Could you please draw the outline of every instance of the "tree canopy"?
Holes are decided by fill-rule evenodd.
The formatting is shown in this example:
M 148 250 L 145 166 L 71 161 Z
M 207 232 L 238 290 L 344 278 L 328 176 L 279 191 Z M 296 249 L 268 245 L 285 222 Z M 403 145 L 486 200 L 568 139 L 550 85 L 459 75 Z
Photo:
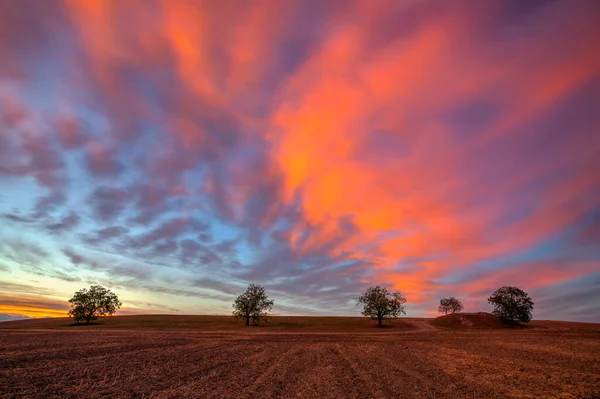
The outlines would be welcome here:
M 249 326 L 251 320 L 253 325 L 258 325 L 262 321 L 268 321 L 269 312 L 273 309 L 274 302 L 266 295 L 264 287 L 257 284 L 251 284 L 244 293 L 237 296 L 233 304 L 233 317 L 245 318 L 245 325 Z
M 99 317 L 113 314 L 121 307 L 122 303 L 118 298 L 116 294 L 105 288 L 99 285 L 94 285 L 87 289 L 82 289 L 76 292 L 70 300 L 71 308 L 67 314 L 77 322 L 84 321 L 88 324 Z
M 405 314 L 404 303 L 406 303 L 406 299 L 398 292 L 389 292 L 386 287 L 376 286 L 367 289 L 360 297 L 356 298 L 358 306 L 362 305 L 363 309 L 362 313 L 363 315 L 372 319 L 377 319 L 379 328 L 384 320 L 391 318 L 396 318 L 401 314 Z
M 493 314 L 507 320 L 515 322 L 529 322 L 532 318 L 533 307 L 534 303 L 527 293 L 517 287 L 505 286 L 495 291 L 488 299 L 488 302 L 494 306 Z
M 457 312 L 461 312 L 463 309 L 463 303 L 454 297 L 450 297 L 448 298 L 442 298 L 439 305 L 438 310 L 440 313 L 449 314 L 453 314 Z

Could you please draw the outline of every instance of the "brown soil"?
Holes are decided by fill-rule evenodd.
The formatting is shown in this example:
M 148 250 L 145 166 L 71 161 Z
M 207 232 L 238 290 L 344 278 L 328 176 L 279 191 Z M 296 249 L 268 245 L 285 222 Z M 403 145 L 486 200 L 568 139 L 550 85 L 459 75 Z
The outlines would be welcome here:
M 437 331 L 438 329 L 437 327 L 431 324 L 431 321 L 427 320 L 414 320 L 410 322 L 416 327 L 416 331 Z
M 0 322 L 0 330 L 5 329 L 40 329 L 91 330 L 103 329 L 150 330 L 181 329 L 199 331 L 242 331 L 277 332 L 289 331 L 300 332 L 383 332 L 413 330 L 417 327 L 411 321 L 416 320 L 428 320 L 420 318 L 406 318 L 396 319 L 385 322 L 383 328 L 377 328 L 376 321 L 361 317 L 331 317 L 275 316 L 270 318 L 269 322 L 258 327 L 245 328 L 243 320 L 227 316 L 185 315 L 138 315 L 134 316 L 118 316 L 102 318 L 92 325 L 72 325 L 73 321 L 68 318 L 50 318 Z
M 325 398 L 580 398 L 600 393 L 600 334 L 595 331 L 565 331 L 548 329 L 489 331 L 425 331 L 370 334 L 225 332 L 201 333 L 192 331 L 94 330 L 0 330 L 0 397 L 87 398 L 121 397 L 146 398 L 273 398 L 284 397 Z

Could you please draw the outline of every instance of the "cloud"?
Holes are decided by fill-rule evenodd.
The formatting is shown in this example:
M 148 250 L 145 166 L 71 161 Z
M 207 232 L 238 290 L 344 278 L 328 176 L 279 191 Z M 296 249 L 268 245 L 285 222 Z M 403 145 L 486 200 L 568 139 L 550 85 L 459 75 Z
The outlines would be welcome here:
M 52 140 L 46 135 L 37 131 L 42 129 L 39 118 L 34 115 L 29 115 L 27 109 L 23 115 L 20 111 L 16 111 L 11 115 L 0 117 L 0 121 L 7 121 L 7 125 L 2 125 L 3 132 L 0 141 L 0 159 L 0 174 L 10 176 L 31 176 L 41 185 L 52 189 L 61 185 L 61 173 L 64 167 L 63 161 Z
M 104 227 L 82 235 L 81 238 L 84 242 L 92 246 L 96 246 L 103 243 L 111 241 L 120 239 L 125 236 L 126 236 L 129 231 L 129 229 L 123 226 L 113 225 L 115 226 L 110 226 Z
M 89 197 L 89 201 L 95 216 L 100 222 L 110 222 L 119 216 L 123 211 L 127 205 L 127 201 L 129 194 L 126 189 L 116 188 L 105 186 L 98 186 Z
M 12 314 L 0 313 L 0 322 L 6 321 L 10 321 L 19 320 L 28 319 L 29 317 L 25 315 L 16 314 Z
M 9 296 L 4 294 L 0 294 L 0 313 L 15 314 L 22 316 L 33 317 L 44 317 L 48 316 L 59 317 L 66 317 L 69 307 L 66 301 L 59 301 L 37 296 L 25 296 L 21 295 Z
M 177 238 L 189 234 L 197 234 L 208 229 L 209 225 L 197 219 L 178 218 L 165 221 L 158 226 L 145 233 L 135 237 L 131 237 L 130 241 L 126 244 L 130 247 L 136 248 L 146 247 L 150 244 L 164 239 Z
M 596 316 L 599 310 L 598 302 L 600 278 L 597 273 L 570 282 L 568 290 L 563 290 L 555 285 L 547 287 L 542 287 L 534 292 L 535 302 L 535 317 L 542 319 L 558 319 L 589 322 L 597 322 Z
M 563 100 L 577 92 L 583 82 L 591 80 L 599 69 L 598 59 L 586 51 L 573 52 L 572 65 L 583 65 L 571 79 L 560 54 L 545 52 L 529 52 L 530 42 L 516 42 L 503 66 L 493 48 L 480 48 L 471 29 L 479 26 L 460 24 L 463 17 L 452 12 L 441 12 L 433 20 L 396 41 L 392 40 L 369 57 L 362 56 L 372 51 L 351 24 L 341 27 L 282 88 L 280 105 L 272 118 L 279 132 L 276 142 L 276 158 L 286 174 L 286 198 L 301 192 L 306 217 L 314 223 L 332 224 L 348 214 L 356 215 L 354 220 L 360 232 L 347 248 L 357 256 L 373 255 L 380 271 L 375 275 L 407 289 L 411 297 L 420 300 L 432 286 L 430 282 L 452 270 L 523 250 L 553 237 L 595 206 L 599 193 L 594 187 L 599 175 L 586 169 L 593 161 L 592 151 L 573 145 L 579 138 L 596 143 L 587 129 L 577 130 L 568 139 L 546 126 L 547 132 L 542 136 L 526 135 L 523 130 L 555 105 L 558 98 Z M 443 116 L 447 109 L 470 100 L 471 95 L 485 96 L 493 108 L 488 119 L 468 143 L 457 137 L 456 130 L 465 128 L 464 124 L 448 124 Z M 534 29 L 539 29 L 541 43 L 551 44 L 556 31 L 546 29 L 546 24 L 554 24 L 565 3 L 540 12 Z M 384 271 L 404 257 L 429 257 L 443 253 L 443 261 L 421 262 L 422 268 L 409 274 Z M 535 68 L 516 71 L 512 61 L 524 59 L 532 65 L 545 61 L 545 77 L 533 77 Z M 572 18 L 563 27 L 574 34 L 563 40 L 578 47 L 577 18 Z M 532 151 L 543 136 L 547 153 L 540 160 Z M 373 136 L 382 138 L 393 152 L 387 153 L 374 144 Z M 357 249 L 370 242 L 379 243 L 377 250 L 364 253 Z M 546 84 L 562 76 L 564 84 L 553 91 Z M 569 155 L 560 150 L 567 141 L 573 143 Z M 530 84 L 517 86 L 513 81 L 515 75 Z M 549 152 L 555 154 L 553 165 L 546 163 Z M 487 19 L 492 10 L 479 9 Z M 514 216 L 528 209 L 526 216 L 520 219 Z M 569 169 L 575 181 L 563 173 Z M 519 112 L 511 112 L 516 101 Z M 586 167 L 575 159 L 586 159 Z M 477 76 L 476 84 L 466 79 Z M 505 224 L 498 229 L 498 220 Z
M 128 301 L 128 306 L 132 306 L 147 312 L 173 313 L 179 312 L 179 309 L 173 308 L 162 304 L 152 303 L 140 301 Z
M 24 216 L 18 213 L 6 213 L 2 215 L 3 218 L 8 220 L 12 222 L 23 223 L 32 223 L 36 220 L 33 218 L 28 216 Z
M 64 248 L 66 249 L 63 249 L 63 253 L 70 259 L 71 263 L 72 263 L 77 266 L 80 265 L 85 262 L 89 262 L 85 257 L 68 248 Z M 90 262 L 93 264 L 96 262 Z
M 46 262 L 50 258 L 50 254 L 44 247 L 33 241 L 9 237 L 3 237 L 3 239 L 0 243 L 0 252 L 3 258 L 14 262 L 24 267 L 36 267 Z
M 55 128 L 58 138 L 64 149 L 69 150 L 77 149 L 83 147 L 88 140 L 87 132 L 90 130 L 89 124 L 84 120 L 76 116 L 64 115 L 51 122 Z
M 12 294 L 30 294 L 37 293 L 43 295 L 51 295 L 56 294 L 56 290 L 47 288 L 42 288 L 30 285 L 17 283 L 13 283 L 4 281 L 0 281 L 0 288 L 2 292 Z
M 98 177 L 109 177 L 116 178 L 119 174 L 123 172 L 124 168 L 118 159 L 114 149 L 106 148 L 101 144 L 93 141 L 87 143 L 87 162 L 90 173 Z
M 600 190 L 599 94 L 600 62 L 593 40 L 600 32 L 594 17 L 600 10 L 595 2 L 471 2 L 465 8 L 452 1 L 348 2 L 342 12 L 335 2 L 235 3 L 204 8 L 185 2 L 165 2 L 141 6 L 134 1 L 121 6 L 57 0 L 50 3 L 0 7 L 0 58 L 8 60 L 0 68 L 0 189 L 11 194 L 0 197 L 3 234 L 17 227 L 24 238 L 0 244 L 0 258 L 17 263 L 20 272 L 76 283 L 96 278 L 135 291 L 185 297 L 192 309 L 202 309 L 203 294 L 213 309 L 229 301 L 231 293 L 251 282 L 261 282 L 281 298 L 281 308 L 316 314 L 323 309 L 356 314 L 349 301 L 368 285 L 381 283 L 402 291 L 416 313 L 425 314 L 442 295 L 462 296 L 470 309 L 484 308 L 487 292 L 501 284 L 521 285 L 537 293 L 551 286 L 567 296 L 572 283 L 598 272 L 597 218 Z M 582 291 L 592 286 L 583 280 Z
M 54 211 L 59 208 L 66 203 L 67 199 L 64 193 L 58 190 L 50 192 L 48 195 L 38 197 L 34 210 L 34 217 L 42 217 Z
M 53 232 L 69 231 L 79 224 L 80 218 L 78 214 L 74 211 L 70 211 L 67 215 L 63 216 L 57 223 L 48 224 L 47 229 Z

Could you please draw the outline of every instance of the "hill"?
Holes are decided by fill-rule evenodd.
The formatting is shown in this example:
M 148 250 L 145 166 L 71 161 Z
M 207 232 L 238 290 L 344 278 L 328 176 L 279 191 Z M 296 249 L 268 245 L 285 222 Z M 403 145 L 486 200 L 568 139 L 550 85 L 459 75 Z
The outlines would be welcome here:
M 484 312 L 480 312 L 476 313 L 458 313 L 441 316 L 431 321 L 430 323 L 438 328 L 451 329 L 494 329 L 517 328 L 525 328 L 525 325 L 504 320 L 492 314 Z

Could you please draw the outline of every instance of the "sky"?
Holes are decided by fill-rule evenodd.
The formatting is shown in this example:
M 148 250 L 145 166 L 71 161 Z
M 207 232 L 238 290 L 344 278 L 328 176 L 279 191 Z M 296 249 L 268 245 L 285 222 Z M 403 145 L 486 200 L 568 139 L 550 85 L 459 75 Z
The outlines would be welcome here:
M 486 299 L 501 285 L 519 285 L 535 300 L 534 318 L 600 322 L 600 2 L 593 0 L 460 0 L 391 0 L 143 1 L 22 0 L 0 2 L 0 320 L 66 315 L 73 292 L 96 283 L 115 291 L 124 304 L 119 314 L 230 314 L 233 299 L 251 283 L 261 284 L 275 301 L 274 315 L 361 315 L 354 299 L 370 285 L 383 285 L 406 296 L 408 316 L 435 316 L 440 297 L 457 296 L 470 312 L 492 310 Z

